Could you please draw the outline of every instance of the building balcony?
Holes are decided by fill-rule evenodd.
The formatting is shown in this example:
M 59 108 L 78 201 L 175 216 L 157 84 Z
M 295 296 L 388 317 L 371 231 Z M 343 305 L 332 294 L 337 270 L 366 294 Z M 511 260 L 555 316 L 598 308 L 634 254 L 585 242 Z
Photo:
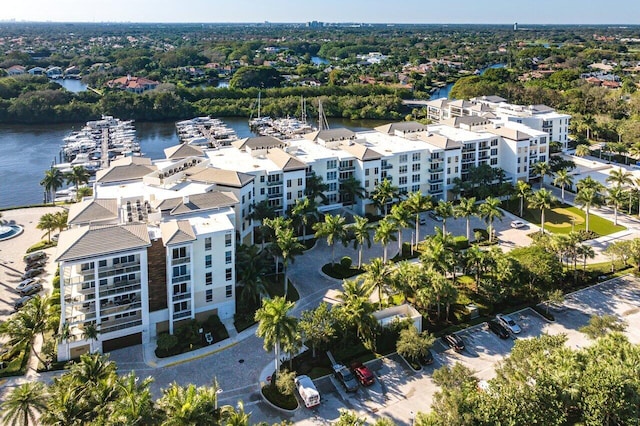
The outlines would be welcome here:
M 442 167 L 438 167 L 436 168 L 432 168 L 428 169 L 428 172 L 431 173 L 439 173 L 444 171 L 444 168 Z
M 105 278 L 118 275 L 123 275 L 140 271 L 140 263 L 132 263 L 131 266 L 115 268 L 101 269 L 99 273 L 99 278 Z
M 190 261 L 190 257 L 184 257 L 180 258 L 176 258 L 172 259 L 171 264 L 174 265 L 179 265 L 187 263 L 191 262 Z
M 141 315 L 139 312 L 138 314 L 131 316 L 101 322 L 100 333 L 104 334 L 128 328 L 130 328 L 142 325 L 142 320 Z
M 191 298 L 191 293 L 189 292 L 185 293 L 180 293 L 172 295 L 172 301 L 175 302 L 181 301 L 183 300 L 187 300 Z
M 174 284 L 182 282 L 186 282 L 191 280 L 191 275 L 189 274 L 185 274 L 187 275 L 176 276 L 172 277 L 172 284 Z
M 351 165 L 353 166 L 343 166 L 339 167 L 339 171 L 355 171 L 355 166 Z
M 383 170 L 386 170 L 393 169 L 393 165 L 391 164 L 385 164 L 381 166 L 382 171 Z
M 99 273 L 100 277 L 103 277 L 103 274 L 114 270 L 128 268 L 133 266 L 137 266 L 139 268 L 140 264 L 140 260 L 135 260 L 132 262 L 118 263 L 114 265 L 109 266 L 99 267 Z
M 267 181 L 267 186 L 282 186 L 283 184 L 283 180 L 278 180 L 280 181 Z
M 284 193 L 275 193 L 273 194 L 267 194 L 267 198 L 270 199 L 282 198 L 283 194 Z
M 106 297 L 119 295 L 125 293 L 129 293 L 133 292 L 140 291 L 141 287 L 140 283 L 136 284 L 124 285 L 115 286 L 111 286 L 101 287 L 99 294 L 99 296 L 101 299 Z
M 173 320 L 177 320 L 187 318 L 191 316 L 192 314 L 191 310 L 185 310 L 187 311 L 174 312 L 173 316 Z
M 121 304 L 118 304 L 111 302 L 107 304 L 102 307 L 101 305 L 100 313 L 102 317 L 113 315 L 123 312 L 132 310 L 141 309 L 142 304 L 139 301 L 137 302 Z
M 437 178 L 439 179 L 429 180 L 430 185 L 431 184 L 436 184 L 444 182 L 442 178 Z

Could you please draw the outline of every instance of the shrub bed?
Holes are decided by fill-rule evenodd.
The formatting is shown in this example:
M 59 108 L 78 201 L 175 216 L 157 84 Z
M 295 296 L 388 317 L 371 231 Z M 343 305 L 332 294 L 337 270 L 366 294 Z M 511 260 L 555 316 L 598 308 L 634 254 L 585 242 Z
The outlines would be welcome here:
M 298 408 L 298 404 L 297 400 L 294 395 L 284 395 L 278 391 L 277 387 L 273 384 L 269 384 L 262 387 L 261 391 L 263 395 L 269 402 L 278 407 L 283 409 L 290 410 L 294 410 Z

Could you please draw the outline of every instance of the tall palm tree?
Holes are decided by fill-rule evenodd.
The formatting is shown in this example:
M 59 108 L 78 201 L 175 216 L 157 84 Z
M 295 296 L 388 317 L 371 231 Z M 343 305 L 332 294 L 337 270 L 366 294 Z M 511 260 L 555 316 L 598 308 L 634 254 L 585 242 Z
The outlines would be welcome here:
M 586 132 L 586 138 L 588 142 L 591 138 L 591 131 L 596 122 L 595 118 L 591 115 L 585 115 L 582 119 L 582 124 Z
M 10 424 L 24 426 L 31 424 L 37 424 L 37 415 L 45 411 L 46 409 L 47 396 L 45 386 L 40 382 L 27 382 L 15 388 L 10 392 L 1 406 L 3 414 L 2 419 L 6 424 Z
M 427 240 L 426 247 L 420 258 L 420 261 L 425 269 L 425 270 L 434 269 L 442 274 L 453 273 L 455 267 L 456 261 L 454 253 L 448 245 L 445 239 L 433 237 Z
M 487 197 L 483 203 L 479 207 L 479 212 L 480 216 L 484 219 L 488 226 L 489 242 L 492 243 L 493 231 L 493 223 L 496 218 L 501 220 L 503 216 L 503 212 L 500 208 L 501 202 L 498 198 L 492 197 Z
M 89 182 L 91 176 L 87 169 L 82 166 L 74 166 L 70 172 L 65 175 L 65 179 L 68 185 L 69 184 L 73 183 L 76 190 L 76 194 L 78 193 L 80 185 L 85 184 Z
M 118 397 L 112 402 L 110 418 L 114 424 L 123 425 L 145 425 L 153 415 L 154 406 L 150 388 L 153 379 L 149 377 L 141 381 L 132 371 L 129 374 L 119 379 L 117 386 L 118 393 Z
M 80 202 L 83 198 L 88 197 L 93 195 L 93 190 L 90 186 L 79 187 L 76 193 L 76 200 Z
M 586 244 L 582 244 L 577 246 L 577 255 L 583 259 L 583 271 L 586 271 L 587 258 L 591 258 L 591 259 L 595 258 L 595 252 L 592 246 L 590 246 Z
M 389 217 L 394 223 L 397 228 L 398 248 L 398 252 L 402 255 L 402 232 L 404 229 L 409 227 L 412 216 L 411 212 L 407 209 L 403 203 L 394 205 L 391 209 L 391 213 Z
M 282 254 L 279 246 L 277 243 L 277 234 L 283 230 L 292 228 L 292 219 L 282 216 L 278 216 L 272 219 L 266 218 L 263 222 L 263 227 L 262 236 L 271 242 L 267 247 L 267 251 L 272 254 L 275 267 L 276 274 L 280 273 L 278 265 L 278 259 Z
M 46 171 L 43 179 L 41 180 L 40 185 L 44 187 L 47 195 L 53 204 L 55 201 L 55 192 L 63 185 L 64 177 L 63 173 L 57 168 L 52 167 Z
M 614 225 L 618 226 L 618 211 L 622 203 L 625 199 L 625 195 L 622 189 L 618 186 L 612 188 L 608 188 L 607 202 L 613 207 L 614 211 Z
M 398 187 L 394 186 L 389 179 L 385 179 L 377 185 L 371 193 L 370 197 L 374 204 L 381 212 L 384 215 L 388 214 L 388 206 L 392 201 L 398 197 Z
M 208 398 L 204 398 L 207 392 L 203 392 L 204 388 L 198 388 L 193 384 L 183 387 L 174 382 L 169 387 L 164 389 L 162 397 L 157 402 L 158 407 L 165 417 L 161 425 L 166 426 L 194 425 L 215 424 L 217 421 L 215 407 Z
M 237 404 L 236 408 L 229 406 L 225 406 L 221 411 L 221 416 L 225 426 L 249 426 L 251 413 L 246 413 L 244 407 L 243 401 L 239 400 Z
M 339 191 L 343 205 L 347 205 L 351 206 L 357 202 L 355 201 L 359 198 L 361 199 L 365 197 L 365 189 L 361 186 L 361 182 L 354 177 L 350 176 L 340 182 L 339 187 Z
M 419 190 L 414 192 L 410 193 L 404 203 L 407 208 L 411 213 L 415 215 L 415 220 L 416 244 L 420 240 L 419 236 L 420 234 L 419 221 L 420 217 L 420 213 L 429 210 L 433 207 L 432 201 L 430 197 L 423 195 Z
M 82 338 L 90 341 L 90 352 L 94 353 L 94 343 L 98 340 L 98 336 L 100 333 L 99 329 L 97 325 L 93 323 L 87 323 L 82 329 Z
M 383 293 L 385 290 L 391 283 L 391 275 L 392 271 L 388 264 L 384 262 L 382 258 L 374 258 L 364 267 L 365 271 L 364 278 L 364 286 L 369 294 L 377 290 L 379 301 L 379 308 L 382 309 Z
M 422 286 L 424 279 L 424 271 L 420 264 L 405 260 L 400 262 L 399 262 L 392 272 L 391 284 L 395 291 L 402 292 L 404 299 L 405 304 L 409 298 L 414 296 L 418 288 Z
M 575 199 L 575 203 L 582 207 L 584 207 L 585 211 L 586 219 L 585 227 L 587 231 L 589 231 L 589 227 L 590 207 L 598 207 L 602 205 L 602 200 L 601 195 L 597 188 L 588 187 L 584 187 L 578 191 Z
M 63 211 L 56 212 L 54 215 L 56 224 L 56 228 L 58 232 L 62 232 L 63 230 L 67 228 L 68 216 L 68 210 L 61 210 Z
M 48 242 L 51 242 L 51 232 L 57 228 L 59 223 L 54 213 L 46 213 L 41 216 L 37 225 L 36 224 L 36 228 L 45 231 L 47 236 Z
M 522 181 L 517 181 L 515 187 L 518 198 L 520 198 L 520 217 L 523 217 L 524 205 L 524 201 L 530 196 L 531 192 L 531 186 L 528 182 Z
M 534 173 L 540 176 L 540 187 L 541 189 L 544 182 L 544 178 L 545 176 L 550 174 L 551 170 L 551 168 L 548 162 L 538 162 L 533 165 Z
M 265 285 L 263 278 L 266 272 L 264 257 L 260 255 L 260 249 L 255 245 L 249 246 L 242 244 L 236 246 L 236 282 L 242 285 L 240 296 L 241 303 L 254 303 L 257 307 L 260 303 L 261 298 L 268 296 L 268 292 Z
M 576 146 L 575 155 L 580 157 L 584 157 L 590 155 L 591 151 L 588 145 L 584 144 L 580 144 Z
M 54 378 L 53 390 L 50 395 L 46 410 L 42 414 L 40 421 L 42 424 L 57 425 L 65 425 L 80 426 L 88 423 L 83 419 L 87 416 L 87 402 L 85 396 L 87 392 L 86 389 L 62 381 L 58 378 Z
M 294 234 L 292 228 L 286 228 L 276 231 L 276 244 L 278 247 L 283 260 L 284 270 L 284 296 L 286 299 L 288 292 L 288 272 L 289 262 L 293 263 L 295 261 L 295 257 L 303 253 L 304 249 L 304 245 L 300 243 Z
M 476 198 L 474 197 L 469 198 L 461 197 L 458 205 L 454 207 L 454 212 L 456 217 L 465 218 L 466 224 L 466 236 L 468 241 L 470 241 L 471 231 L 470 221 L 472 216 L 478 215 L 478 207 L 476 204 Z
M 621 168 L 615 169 L 615 168 L 610 171 L 609 175 L 606 179 L 606 182 L 614 185 L 619 188 L 625 186 L 629 186 L 633 185 L 633 174 L 630 172 Z
M 534 193 L 529 199 L 529 202 L 532 208 L 536 209 L 540 209 L 541 213 L 541 229 L 543 235 L 544 233 L 545 210 L 550 209 L 552 204 L 556 201 L 555 197 L 553 195 L 548 189 L 542 188 Z
M 302 199 L 297 199 L 293 207 L 291 212 L 294 217 L 298 217 L 302 228 L 303 241 L 306 241 L 306 229 L 309 224 L 313 221 L 317 221 L 318 217 L 318 211 L 316 203 L 311 198 L 307 197 L 300 198 Z
M 576 187 L 578 191 L 584 188 L 590 188 L 595 189 L 599 192 L 601 192 L 604 188 L 602 184 L 594 179 L 590 176 L 587 176 L 577 182 Z
M 573 184 L 573 178 L 566 169 L 560 169 L 556 174 L 554 181 L 553 180 L 554 185 L 558 185 L 561 186 L 561 194 L 562 202 L 565 203 L 565 186 L 570 188 Z
M 305 187 L 304 194 L 310 199 L 315 202 L 320 198 L 320 203 L 325 204 L 329 201 L 325 193 L 329 188 L 328 184 L 324 183 L 322 177 L 313 173 L 312 175 L 307 177 L 305 181 Z
M 442 230 L 443 234 L 446 234 L 446 225 L 447 219 L 451 218 L 455 216 L 454 208 L 453 207 L 453 203 L 450 201 L 439 200 L 437 204 L 434 207 L 434 213 L 438 216 L 442 218 Z
M 355 328 L 357 336 L 361 338 L 367 338 L 371 331 L 375 326 L 376 322 L 372 315 L 374 308 L 368 298 L 366 289 L 354 280 L 345 280 L 343 284 L 343 292 L 339 297 L 343 302 L 338 309 L 338 314 L 342 317 L 349 328 Z
M 264 342 L 264 349 L 268 351 L 275 350 L 275 372 L 278 373 L 280 366 L 280 356 L 281 346 L 286 343 L 295 339 L 297 332 L 297 319 L 289 315 L 295 304 L 286 300 L 284 297 L 277 297 L 273 299 L 264 299 L 262 303 L 262 307 L 255 312 L 255 319 L 259 324 L 256 332 L 257 336 L 263 338 Z
M 354 223 L 351 228 L 353 235 L 353 247 L 358 250 L 358 269 L 362 268 L 362 255 L 365 244 L 367 245 L 367 249 L 371 247 L 371 236 L 370 232 L 373 228 L 369 222 L 368 218 L 355 215 L 354 218 Z
M 383 261 L 386 263 L 388 259 L 387 253 L 388 245 L 391 241 L 395 241 L 396 238 L 394 234 L 397 229 L 394 223 L 386 218 L 378 222 L 374 235 L 374 241 L 380 243 L 383 247 Z
M 264 224 L 264 219 L 272 219 L 276 217 L 276 213 L 274 207 L 270 206 L 267 200 L 263 200 L 256 204 L 253 204 L 251 212 L 248 216 L 252 221 L 256 221 L 259 223 L 259 227 L 261 239 L 261 243 L 264 244 L 264 236 L 262 231 Z
M 313 227 L 316 238 L 326 238 L 327 244 L 332 248 L 332 255 L 331 259 L 332 265 L 335 264 L 335 243 L 339 241 L 345 244 L 347 235 L 345 226 L 346 220 L 344 216 L 325 214 L 324 221 L 314 224 Z

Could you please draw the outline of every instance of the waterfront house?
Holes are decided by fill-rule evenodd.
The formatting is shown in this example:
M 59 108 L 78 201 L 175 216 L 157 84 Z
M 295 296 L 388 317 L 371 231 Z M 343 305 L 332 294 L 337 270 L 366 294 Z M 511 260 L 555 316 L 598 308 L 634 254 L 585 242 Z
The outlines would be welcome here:
M 113 88 L 128 91 L 134 93 L 142 93 L 148 90 L 154 89 L 161 83 L 142 77 L 128 76 L 126 76 L 111 80 L 106 83 L 109 88 Z

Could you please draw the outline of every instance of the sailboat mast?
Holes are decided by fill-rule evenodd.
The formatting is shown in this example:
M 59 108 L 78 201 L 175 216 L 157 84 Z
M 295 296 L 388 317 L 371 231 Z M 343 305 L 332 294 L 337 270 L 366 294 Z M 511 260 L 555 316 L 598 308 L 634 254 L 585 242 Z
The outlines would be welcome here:
M 329 129 L 328 121 L 327 121 L 323 108 L 321 99 L 320 101 L 319 99 L 318 114 L 319 112 L 318 129 L 320 131 Z
M 261 93 L 259 90 L 258 96 L 257 113 L 257 118 L 259 119 L 261 116 Z

